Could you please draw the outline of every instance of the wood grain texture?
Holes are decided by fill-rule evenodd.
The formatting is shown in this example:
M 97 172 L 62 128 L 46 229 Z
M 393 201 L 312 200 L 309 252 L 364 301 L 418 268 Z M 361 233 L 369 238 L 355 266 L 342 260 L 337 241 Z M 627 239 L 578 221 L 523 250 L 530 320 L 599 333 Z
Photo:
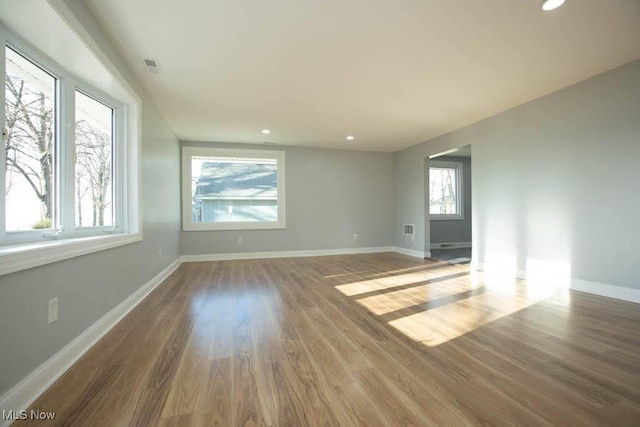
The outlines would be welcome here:
M 49 425 L 162 426 L 304 426 L 489 425 L 640 426 L 640 305 L 518 281 L 497 283 L 463 266 L 388 254 L 185 263 L 99 342 L 33 404 L 33 409 L 58 413 Z M 41 421 L 18 421 L 17 425 L 48 425 Z

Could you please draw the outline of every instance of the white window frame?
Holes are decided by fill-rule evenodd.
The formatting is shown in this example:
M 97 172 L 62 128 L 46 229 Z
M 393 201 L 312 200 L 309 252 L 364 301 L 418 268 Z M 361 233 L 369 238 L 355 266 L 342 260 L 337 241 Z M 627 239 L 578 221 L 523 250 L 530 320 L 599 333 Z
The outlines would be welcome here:
M 456 169 L 456 206 L 457 214 L 430 214 L 430 205 L 429 196 L 427 199 L 427 212 L 431 220 L 464 220 L 464 199 L 463 176 L 463 162 L 453 161 L 431 160 L 429 163 L 429 173 L 427 177 L 427 189 L 430 190 L 430 176 L 431 168 L 451 168 Z
M 183 231 L 207 231 L 230 230 L 249 230 L 282 229 L 286 228 L 286 202 L 285 179 L 285 152 L 272 150 L 231 149 L 211 147 L 192 147 L 184 146 L 182 150 L 182 217 Z M 192 158 L 200 156 L 269 159 L 275 159 L 277 164 L 278 221 L 249 222 L 211 222 L 193 223 L 192 218 Z
M 64 170 L 69 174 L 67 191 L 71 191 L 71 197 L 67 197 L 67 212 L 69 216 L 66 220 L 68 224 L 73 224 L 74 236 L 84 236 L 105 233 L 113 234 L 122 233 L 125 215 L 123 211 L 125 188 L 123 184 L 126 180 L 126 176 L 122 172 L 122 167 L 125 161 L 124 153 L 125 139 L 125 105 L 106 94 L 90 86 L 78 81 L 72 89 L 71 93 L 73 97 L 69 101 L 70 106 L 75 112 L 75 94 L 76 90 L 105 105 L 113 110 L 112 147 L 112 195 L 114 207 L 113 212 L 113 224 L 109 226 L 90 226 L 76 227 L 75 222 L 75 208 L 74 204 L 75 198 L 75 170 L 71 167 Z M 73 162 L 73 151 L 66 157 L 67 161 Z M 70 125 L 68 129 L 74 129 L 74 125 Z M 75 139 L 75 132 L 71 138 Z
M 110 96 L 75 76 L 72 72 L 55 62 L 21 37 L 0 24 L 0 73 L 4 78 L 6 71 L 5 45 L 9 47 L 57 79 L 56 96 L 56 129 L 57 149 L 55 163 L 55 179 L 56 217 L 53 229 L 41 230 L 6 231 L 4 195 L 0 198 L 0 275 L 6 274 L 94 252 L 112 248 L 142 240 L 140 211 L 138 199 L 140 175 L 139 158 L 139 130 L 140 116 L 139 99 L 134 96 L 125 103 Z M 113 226 L 75 227 L 74 156 L 75 151 L 75 90 L 80 91 L 113 109 L 114 113 L 112 161 L 113 184 Z M 5 130 L 5 91 L 4 84 L 0 94 L 0 127 Z M 0 154 L 0 183 L 4 189 L 5 175 L 4 149 Z

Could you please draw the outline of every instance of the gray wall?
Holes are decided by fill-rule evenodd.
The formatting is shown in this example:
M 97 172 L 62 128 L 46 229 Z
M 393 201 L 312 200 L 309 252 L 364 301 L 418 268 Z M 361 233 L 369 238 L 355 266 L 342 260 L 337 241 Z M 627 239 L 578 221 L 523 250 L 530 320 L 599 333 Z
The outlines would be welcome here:
M 182 254 L 210 254 L 248 252 L 330 249 L 362 247 L 392 246 L 392 236 L 390 225 L 393 220 L 393 158 L 392 154 L 276 146 L 245 145 L 249 148 L 281 150 L 286 151 L 286 190 L 287 228 L 279 230 L 202 231 L 182 232 Z M 197 143 L 183 143 L 190 146 L 239 147 L 235 145 Z M 357 242 L 352 239 L 352 233 L 360 234 Z M 238 236 L 244 236 L 244 244 L 238 244 Z
M 179 146 L 175 137 L 130 73 L 120 58 L 114 55 L 112 47 L 104 45 L 105 40 L 98 33 L 97 37 L 118 65 L 120 70 L 143 100 L 142 119 L 142 200 L 144 241 L 0 277 L 0 336 L 2 340 L 0 347 L 0 396 L 54 354 L 177 258 L 179 251 Z M 59 321 L 47 325 L 47 301 L 54 297 L 59 297 Z M 91 19 L 81 3 L 73 7 L 82 20 Z M 101 32 L 95 22 L 88 22 L 92 32 Z M 157 252 L 160 248 L 164 254 L 161 258 Z
M 444 156 L 430 160 L 441 161 L 463 162 L 463 219 L 459 220 L 430 220 L 430 226 L 431 244 L 439 243 L 462 242 L 471 242 L 472 238 L 472 225 L 471 221 L 472 215 L 472 173 L 471 175 L 472 163 L 471 158 Z
M 640 152 L 640 60 L 457 131 L 391 155 L 385 154 L 283 147 L 287 154 L 287 230 L 180 232 L 179 191 L 179 148 L 174 136 L 80 0 L 66 0 L 78 18 L 115 63 L 143 100 L 142 150 L 142 197 L 144 241 L 0 277 L 0 368 L 0 395 L 6 391 L 174 260 L 180 253 L 191 254 L 342 248 L 395 245 L 424 252 L 431 239 L 426 220 L 424 161 L 430 155 L 473 144 L 473 210 L 474 256 L 482 263 L 490 254 L 515 254 L 521 269 L 529 258 L 571 263 L 573 277 L 640 289 L 635 267 L 637 256 L 634 249 L 640 237 L 636 214 L 640 209 L 638 161 Z M 60 320 L 47 326 L 47 300 L 59 297 Z M 402 232 L 403 222 L 417 225 L 413 243 Z M 361 236 L 357 242 L 350 238 L 355 231 Z M 239 234 L 245 237 L 244 245 L 237 244 Z
M 640 168 L 640 61 L 636 61 L 464 128 L 402 151 L 395 154 L 395 245 L 422 250 L 431 237 L 421 229 L 416 230 L 416 241 L 411 245 L 401 233 L 400 224 L 413 220 L 417 225 L 425 218 L 423 164 L 425 158 L 452 148 L 473 145 L 473 225 L 474 259 L 481 263 L 493 256 L 514 256 L 521 271 L 531 259 L 570 265 L 573 278 L 638 289 L 636 245 L 640 238 L 638 215 L 640 208 Z

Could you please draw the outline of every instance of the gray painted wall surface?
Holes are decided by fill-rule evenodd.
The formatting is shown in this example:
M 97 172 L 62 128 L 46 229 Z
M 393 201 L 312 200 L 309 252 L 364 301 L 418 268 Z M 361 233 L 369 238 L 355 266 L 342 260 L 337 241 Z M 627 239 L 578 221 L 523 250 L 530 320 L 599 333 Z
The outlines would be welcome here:
M 431 237 L 423 230 L 416 229 L 416 241 L 411 245 L 401 233 L 400 224 L 411 220 L 418 226 L 425 217 L 423 167 L 424 159 L 430 155 L 471 144 L 473 151 L 473 224 L 474 258 L 484 263 L 488 256 L 516 255 L 519 269 L 525 269 L 528 259 L 570 264 L 573 278 L 638 289 L 636 245 L 640 238 L 640 229 L 637 225 L 640 208 L 640 119 L 640 61 L 636 61 L 464 128 L 402 151 L 395 154 L 395 242 L 397 246 L 422 249 Z
M 95 253 L 7 275 L 0 276 L 0 372 L 0 396 L 54 354 L 177 258 L 179 254 L 179 146 L 175 137 L 130 73 L 120 58 L 111 56 L 143 101 L 142 114 L 142 200 L 144 241 L 138 243 Z M 47 325 L 47 302 L 52 297 L 59 297 L 59 321 Z M 84 23 L 89 18 L 89 28 L 94 34 L 101 31 L 82 4 L 74 4 L 74 10 Z M 114 56 L 112 47 L 104 45 L 105 38 L 99 33 L 96 38 Z M 158 249 L 162 249 L 163 257 L 159 256 Z
M 459 220 L 431 220 L 430 224 L 431 244 L 437 243 L 458 242 L 471 242 L 472 238 L 472 226 L 471 222 L 472 214 L 472 182 L 471 168 L 472 162 L 470 158 L 443 156 L 432 160 L 459 162 L 463 162 L 463 219 Z
M 190 146 L 207 146 L 281 150 L 286 152 L 286 190 L 287 228 L 282 230 L 200 231 L 183 231 L 181 240 L 182 254 L 203 254 L 302 250 L 389 246 L 393 243 L 390 225 L 393 220 L 393 158 L 392 154 L 277 146 L 241 145 L 194 143 L 183 143 Z M 359 239 L 355 241 L 351 238 L 353 233 L 359 233 Z M 244 236 L 244 244 L 238 244 L 238 236 Z
M 519 268 L 524 268 L 527 258 L 571 263 L 572 277 L 640 289 L 635 267 L 638 258 L 633 249 L 640 239 L 636 213 L 640 210 L 640 172 L 640 60 L 462 129 L 391 155 L 387 154 L 282 147 L 287 153 L 287 185 L 288 207 L 287 230 L 194 232 L 180 232 L 179 144 L 81 0 L 65 0 L 95 40 L 103 48 L 143 100 L 142 150 L 142 198 L 144 241 L 0 277 L 0 394 L 5 392 L 169 264 L 181 253 L 192 254 L 341 248 L 395 245 L 420 251 L 427 249 L 431 238 L 426 222 L 424 161 L 430 155 L 473 144 L 473 210 L 474 256 L 482 263 L 489 254 L 517 254 Z M 47 300 L 59 297 L 60 320 L 47 326 Z M 414 243 L 401 233 L 403 222 L 417 225 Z M 238 235 L 245 236 L 245 245 L 237 245 Z M 350 239 L 353 232 L 361 234 L 358 242 Z

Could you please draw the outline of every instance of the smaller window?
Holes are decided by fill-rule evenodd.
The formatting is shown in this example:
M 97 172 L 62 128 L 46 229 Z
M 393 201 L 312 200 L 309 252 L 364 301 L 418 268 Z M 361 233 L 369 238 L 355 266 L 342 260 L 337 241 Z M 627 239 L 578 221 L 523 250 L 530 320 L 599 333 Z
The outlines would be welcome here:
M 208 148 L 183 147 L 183 230 L 273 229 L 285 227 L 284 166 L 284 151 L 236 150 Z
M 463 168 L 461 162 L 430 161 L 429 174 L 429 207 L 430 219 L 439 220 L 444 220 L 463 219 L 463 206 L 462 173 Z
M 75 90 L 75 175 L 74 179 L 75 201 L 75 227 L 92 227 L 113 226 L 113 194 L 112 185 L 113 181 L 112 164 L 114 117 L 114 109 L 77 90 Z

